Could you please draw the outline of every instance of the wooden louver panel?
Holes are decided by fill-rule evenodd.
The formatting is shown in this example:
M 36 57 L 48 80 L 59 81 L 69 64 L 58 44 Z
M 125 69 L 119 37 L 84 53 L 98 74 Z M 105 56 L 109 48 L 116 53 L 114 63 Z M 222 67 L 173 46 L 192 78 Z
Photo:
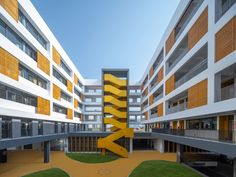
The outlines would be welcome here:
M 67 90 L 72 93 L 73 91 L 72 84 L 68 79 L 67 81 Z
M 148 120 L 148 111 L 147 111 L 143 114 L 145 114 L 145 119 Z
M 158 113 L 158 117 L 164 116 L 163 115 L 163 103 L 160 103 L 157 107 Z
M 53 98 L 59 100 L 61 99 L 61 90 L 57 85 L 53 84 Z
M 167 55 L 174 44 L 175 42 L 175 30 L 173 30 L 170 34 L 165 44 L 166 54 Z
M 189 109 L 205 105 L 207 104 L 207 92 L 208 94 L 207 85 L 207 79 L 206 79 L 202 81 L 188 89 L 188 109 Z
M 215 61 L 217 62 L 226 56 L 231 53 L 235 50 L 236 50 L 236 16 L 232 19 L 216 33 L 215 38 Z
M 50 75 L 50 63 L 48 59 L 38 51 L 37 54 L 37 67 L 47 74 L 48 75 Z
M 53 59 L 55 63 L 59 66 L 61 65 L 61 57 L 59 53 L 54 46 L 52 50 L 53 54 Z
M 153 104 L 153 93 L 149 98 L 149 106 Z
M 78 106 L 78 100 L 74 98 L 74 108 L 76 108 L 77 110 Z
M 175 89 L 175 76 L 173 75 L 166 81 L 165 88 L 165 95 L 169 94 L 171 92 Z
M 74 74 L 74 84 L 77 85 L 78 85 L 78 78 L 76 74 Z
M 73 114 L 72 109 L 68 108 L 67 109 L 67 118 L 69 119 L 73 119 Z
M 2 48 L 0 48 L 0 73 L 1 73 L 13 79 L 18 81 L 19 75 L 19 63 L 18 59 Z
M 153 75 L 154 73 L 153 66 L 152 66 L 149 71 L 149 80 Z
M 190 50 L 207 32 L 208 30 L 208 8 L 206 8 L 199 17 L 196 21 L 191 28 L 188 33 L 188 49 Z
M 13 17 L 15 21 L 18 21 L 18 0 L 0 0 L 0 5 Z
M 162 68 L 158 71 L 158 75 L 157 78 L 159 84 L 163 79 L 164 75 L 164 70 L 163 65 Z
M 37 97 L 37 113 L 39 114 L 50 115 L 50 101 L 41 97 Z

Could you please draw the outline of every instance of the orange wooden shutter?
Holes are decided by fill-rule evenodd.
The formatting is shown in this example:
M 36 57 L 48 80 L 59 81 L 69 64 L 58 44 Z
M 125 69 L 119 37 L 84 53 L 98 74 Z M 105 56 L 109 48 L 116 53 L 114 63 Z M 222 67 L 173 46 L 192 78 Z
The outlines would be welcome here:
M 148 111 L 147 111 L 143 114 L 145 114 L 145 119 L 148 120 Z
M 208 29 L 208 8 L 206 8 L 199 17 L 196 21 L 191 28 L 188 33 L 188 49 L 191 49 L 203 36 L 207 33 Z
M 158 75 L 157 78 L 159 84 L 162 80 L 164 75 L 164 70 L 163 65 L 160 70 L 158 71 Z
M 217 62 L 235 50 L 236 50 L 236 17 L 235 17 L 232 19 L 217 32 L 215 36 L 215 61 Z
M 53 98 L 57 99 L 58 100 L 62 99 L 61 98 L 61 90 L 57 85 L 53 84 Z
M 74 98 L 74 108 L 76 108 L 77 110 L 78 106 L 78 100 Z
M 0 4 L 14 19 L 14 20 L 18 22 L 18 0 L 0 0 Z
M 19 63 L 18 59 L 2 48 L 0 48 L 0 73 L 1 73 L 13 79 L 18 81 L 19 75 Z
M 61 65 L 61 57 L 59 53 L 53 45 L 52 53 L 53 51 L 53 59 L 55 63 L 59 66 Z
M 76 74 L 74 74 L 74 81 L 75 85 L 78 85 L 78 76 L 77 78 Z
M 158 112 L 158 117 L 164 116 L 163 115 L 163 103 L 161 103 L 157 106 Z
M 71 92 L 72 94 L 73 91 L 72 84 L 68 79 L 67 82 L 67 90 Z
M 153 71 L 153 66 L 152 66 L 149 71 L 149 79 L 153 76 L 154 70 Z
M 38 51 L 37 54 L 37 67 L 47 74 L 48 75 L 50 75 L 50 63 L 48 59 L 42 54 L 40 54 L 42 53 Z
M 166 81 L 165 88 L 165 93 L 166 95 L 173 91 L 175 88 L 175 76 L 173 75 Z
M 150 97 L 149 95 L 149 105 L 152 105 L 153 103 L 153 93 Z
M 41 97 L 38 96 L 37 99 L 37 113 L 39 114 L 50 115 L 50 101 Z
M 193 86 L 188 89 L 188 109 L 189 109 L 205 105 L 207 104 L 207 99 L 208 101 L 207 96 L 208 92 L 207 85 L 207 79 L 204 80 Z
M 68 108 L 67 109 L 67 118 L 69 119 L 73 119 L 73 114 L 72 109 Z
M 166 54 L 167 55 L 174 44 L 175 42 L 175 31 L 173 30 L 170 34 L 165 44 Z

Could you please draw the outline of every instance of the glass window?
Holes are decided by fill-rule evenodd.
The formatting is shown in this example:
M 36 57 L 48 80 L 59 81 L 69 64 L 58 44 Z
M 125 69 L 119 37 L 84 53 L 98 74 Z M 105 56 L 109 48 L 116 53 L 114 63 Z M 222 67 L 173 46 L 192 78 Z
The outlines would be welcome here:
M 141 107 L 129 107 L 129 111 L 141 111 Z
M 67 114 L 67 109 L 58 105 L 54 104 L 53 105 L 53 111 L 56 112 L 63 114 L 67 115 L 65 114 Z
M 61 66 L 65 72 L 69 75 L 71 75 L 71 71 L 66 65 L 62 59 L 61 61 Z
M 23 26 L 25 26 L 26 29 L 33 35 L 36 40 L 38 40 L 38 41 L 47 51 L 47 43 L 46 41 L 39 33 L 30 22 L 23 13 L 19 10 L 19 20 Z
M 7 91 L 7 99 L 12 101 L 16 101 L 16 94 L 15 93 L 8 90 Z
M 1 28 L 0 32 L 13 43 L 28 55 L 33 59 L 36 61 L 37 61 L 37 58 L 35 50 L 34 50 L 23 40 L 19 36 L 16 32 L 15 32 L 9 27 L 0 19 Z M 3 29 L 4 27 L 5 29 L 5 30 Z
M 22 65 L 20 63 L 19 67 L 20 75 L 21 76 L 26 79 L 37 85 L 39 85 L 41 87 L 45 89 L 47 89 L 47 81 L 44 80 L 29 70 Z
M 65 92 L 61 91 L 61 98 L 69 102 L 71 102 L 71 97 L 67 94 Z
M 102 111 L 102 108 L 101 107 L 91 106 L 86 106 L 85 109 L 85 111 L 95 112 L 98 111 Z
M 66 86 L 67 86 L 67 80 L 63 77 L 62 77 L 60 73 L 59 75 L 59 71 L 58 73 L 54 68 L 53 70 L 53 76 L 56 78 L 62 83 Z
M 6 87 L 2 85 L 0 85 L 0 98 L 6 99 Z

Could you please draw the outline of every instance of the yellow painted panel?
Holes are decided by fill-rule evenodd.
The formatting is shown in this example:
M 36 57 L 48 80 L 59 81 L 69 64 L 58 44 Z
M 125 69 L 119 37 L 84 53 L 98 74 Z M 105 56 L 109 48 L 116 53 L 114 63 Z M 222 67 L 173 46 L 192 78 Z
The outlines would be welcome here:
M 67 109 L 67 118 L 69 119 L 73 119 L 73 114 L 72 109 L 68 108 Z
M 39 114 L 50 115 L 50 101 L 41 97 L 38 96 L 37 99 L 37 113 Z
M 18 81 L 19 75 L 19 63 L 18 59 L 2 48 L 0 48 L 0 73 L 1 73 L 13 79 Z
M 14 20 L 18 22 L 18 0 L 0 0 L 0 4 L 14 19 Z
M 48 75 L 50 75 L 50 63 L 48 59 L 43 55 L 42 56 L 41 52 L 37 51 L 37 67 L 47 74 Z
M 67 81 L 67 90 L 71 92 L 72 94 L 73 92 L 73 88 L 72 84 L 68 79 Z
M 53 84 L 53 98 L 57 99 L 58 100 L 62 99 L 61 98 L 61 90 L 57 85 Z
M 74 74 L 74 84 L 77 85 L 78 85 L 78 78 L 76 74 Z
M 59 53 L 53 45 L 52 53 L 53 51 L 53 54 L 52 54 L 54 62 L 59 66 L 61 65 L 61 57 Z
M 78 106 L 78 100 L 74 98 L 74 108 L 76 108 L 77 110 Z
M 166 95 L 167 95 L 175 89 L 175 75 L 174 74 L 166 81 L 165 94 Z
M 158 117 L 164 116 L 163 115 L 163 103 L 161 103 L 157 106 L 158 112 Z
M 127 127 L 127 123 L 125 122 L 120 122 L 116 120 L 113 118 L 104 118 L 104 124 L 110 124 L 116 127 L 116 128 L 123 129 Z

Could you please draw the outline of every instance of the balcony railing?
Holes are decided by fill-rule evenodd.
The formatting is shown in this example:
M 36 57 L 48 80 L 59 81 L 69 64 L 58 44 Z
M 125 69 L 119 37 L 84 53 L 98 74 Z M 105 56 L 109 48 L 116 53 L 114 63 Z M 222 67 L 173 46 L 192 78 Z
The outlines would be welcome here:
M 235 85 L 230 85 L 221 89 L 221 101 L 229 99 L 236 97 L 236 93 L 235 95 L 236 92 L 234 86 Z
M 162 129 L 154 128 L 153 127 L 152 132 L 166 134 L 174 135 L 179 136 L 191 137 L 204 139 L 211 140 L 227 142 L 232 143 L 236 143 L 236 141 L 234 137 L 232 136 L 236 134 L 236 131 L 231 130 L 225 131 L 227 130 L 209 130 L 191 129 Z
M 207 69 L 207 59 L 205 59 L 193 68 L 180 79 L 179 80 L 175 82 L 175 88 L 177 88 L 186 82 L 191 79 L 195 76 L 197 75 L 206 69 Z
M 154 103 L 163 97 L 163 92 L 158 95 L 159 96 L 154 97 L 153 101 Z
M 167 109 L 167 114 L 175 113 L 176 112 L 183 111 L 188 109 L 187 104 L 189 102 L 186 102 L 179 104 L 175 106 L 171 107 Z

